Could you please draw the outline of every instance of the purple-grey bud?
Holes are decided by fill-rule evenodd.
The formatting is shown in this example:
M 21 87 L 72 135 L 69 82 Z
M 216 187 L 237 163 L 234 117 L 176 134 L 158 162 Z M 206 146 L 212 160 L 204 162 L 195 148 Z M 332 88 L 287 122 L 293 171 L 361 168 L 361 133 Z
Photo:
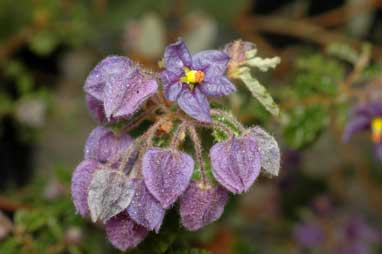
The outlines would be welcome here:
M 251 134 L 247 134 L 239 138 L 233 137 L 223 142 L 219 142 L 212 147 L 210 151 L 210 156 L 213 174 L 217 181 L 230 191 L 237 194 L 248 191 L 248 190 L 258 176 L 261 168 L 260 155 L 255 138 Z
M 129 59 L 121 56 L 109 56 L 103 60 L 92 70 L 87 78 L 84 89 L 88 96 L 87 102 L 90 110 L 95 117 L 103 122 L 104 118 L 103 115 L 106 116 L 107 122 L 113 122 L 119 119 L 126 119 L 136 112 L 145 101 L 157 91 L 158 86 L 156 80 L 150 77 L 145 76 L 142 70 Z M 103 110 L 100 109 L 99 105 L 103 105 Z
M 214 186 L 209 184 L 205 184 L 201 182 L 192 181 L 185 192 L 180 199 L 180 210 L 181 222 L 185 228 L 191 231 L 198 230 L 206 225 L 218 220 L 224 211 L 224 207 L 227 202 L 229 197 L 227 191 L 223 187 L 219 186 Z
M 148 234 L 148 230 L 141 226 L 135 223 L 131 220 L 126 211 L 125 211 L 113 217 L 107 221 L 105 226 L 107 237 L 111 244 L 122 251 L 136 247 L 140 243 L 141 243 Z
M 157 232 L 159 232 L 165 213 L 165 209 L 163 209 L 161 205 L 151 194 L 148 190 L 143 180 L 144 179 L 134 179 L 135 185 L 135 193 L 133 198 L 128 208 L 127 207 L 127 211 L 131 219 L 135 221 L 139 225 L 143 226 L 149 230 L 154 230 Z
M 85 159 L 89 159 L 98 161 L 102 163 L 105 163 L 112 159 L 120 153 L 126 151 L 131 144 L 133 140 L 128 134 L 116 135 L 110 130 L 101 126 L 99 126 L 93 129 L 88 138 L 85 145 L 84 154 Z
M 92 179 L 92 176 L 95 171 L 101 167 L 99 163 L 93 160 L 83 160 L 77 167 L 74 172 L 72 176 L 71 191 L 73 202 L 77 212 L 82 216 L 85 217 L 89 216 L 90 213 L 88 205 L 88 192 L 90 183 Z
M 142 168 L 142 172 L 146 186 L 150 192 L 161 204 L 165 209 L 171 206 L 176 200 L 186 189 L 191 179 L 194 167 L 194 161 L 189 155 L 176 150 L 172 150 L 159 148 L 149 148 L 143 156 Z

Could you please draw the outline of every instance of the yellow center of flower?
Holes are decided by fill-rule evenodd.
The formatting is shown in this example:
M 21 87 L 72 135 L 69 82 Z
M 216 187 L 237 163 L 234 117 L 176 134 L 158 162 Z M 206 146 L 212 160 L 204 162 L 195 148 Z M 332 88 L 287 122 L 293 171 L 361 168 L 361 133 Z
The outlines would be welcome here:
M 382 117 L 379 117 L 372 119 L 371 125 L 372 133 L 372 139 L 374 143 L 378 143 L 381 142 L 382 132 Z
M 195 87 L 195 85 L 204 81 L 205 75 L 203 71 L 195 70 L 190 70 L 189 68 L 185 67 L 184 70 L 185 75 L 180 79 L 181 81 L 182 82 L 188 84 L 191 90 Z

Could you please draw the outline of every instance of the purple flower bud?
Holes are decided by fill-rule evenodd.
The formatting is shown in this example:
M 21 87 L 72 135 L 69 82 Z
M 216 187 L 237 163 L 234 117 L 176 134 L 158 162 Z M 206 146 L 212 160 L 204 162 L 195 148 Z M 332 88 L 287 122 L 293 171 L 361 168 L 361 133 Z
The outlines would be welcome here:
M 158 87 L 155 79 L 145 76 L 140 68 L 131 62 L 128 58 L 119 56 L 109 56 L 100 62 L 90 73 L 86 81 L 84 88 L 88 96 L 87 100 L 89 108 L 95 118 L 100 120 L 104 120 L 103 113 L 106 117 L 108 122 L 112 122 L 119 119 L 124 119 L 128 118 L 139 109 L 143 102 L 155 93 Z M 103 111 L 99 106 L 102 105 Z
M 228 192 L 223 188 L 219 186 L 214 186 L 200 182 L 192 181 L 185 192 L 180 199 L 180 211 L 181 221 L 184 227 L 191 231 L 198 230 L 206 225 L 218 220 L 224 211 L 224 207 L 228 200 Z
M 148 233 L 148 231 L 143 227 L 134 223 L 128 216 L 127 212 L 123 212 L 113 217 L 107 221 L 105 227 L 108 240 L 117 248 L 123 251 L 136 247 L 140 243 L 144 240 Z
M 143 168 L 142 172 L 146 186 L 152 195 L 161 203 L 162 207 L 166 209 L 175 202 L 178 197 L 185 191 L 191 179 L 194 167 L 194 160 L 188 155 L 179 151 L 159 148 L 149 148 L 143 156 L 142 168 Z
M 154 230 L 154 228 L 156 232 L 159 232 L 165 213 L 165 211 L 162 207 L 160 203 L 151 195 L 146 186 L 143 179 L 135 179 L 135 194 L 127 210 L 128 213 L 132 220 L 134 220 L 138 224 L 145 227 L 149 230 Z
M 261 168 L 260 155 L 255 138 L 251 134 L 247 134 L 241 138 L 233 137 L 226 141 L 215 144 L 210 151 L 210 155 L 213 174 L 217 181 L 230 191 L 237 194 L 247 191 L 258 176 Z
M 226 45 L 224 49 L 224 50 L 230 57 L 230 63 L 237 65 L 244 63 L 247 59 L 246 54 L 246 52 L 252 50 L 256 48 L 255 44 L 254 44 L 250 42 L 239 40 L 237 40 Z
M 72 179 L 71 190 L 73 202 L 77 212 L 84 217 L 89 216 L 90 212 L 89 213 L 88 200 L 87 202 L 88 196 L 88 191 L 90 183 L 92 179 L 92 174 L 102 166 L 97 162 L 92 160 L 83 160 L 77 167 L 72 175 Z
M 126 151 L 132 142 L 132 138 L 127 134 L 123 134 L 119 136 L 115 135 L 112 131 L 104 127 L 100 126 L 94 129 L 90 134 L 86 142 L 85 147 L 84 156 L 86 160 L 95 160 L 104 163 L 112 159 L 120 153 Z

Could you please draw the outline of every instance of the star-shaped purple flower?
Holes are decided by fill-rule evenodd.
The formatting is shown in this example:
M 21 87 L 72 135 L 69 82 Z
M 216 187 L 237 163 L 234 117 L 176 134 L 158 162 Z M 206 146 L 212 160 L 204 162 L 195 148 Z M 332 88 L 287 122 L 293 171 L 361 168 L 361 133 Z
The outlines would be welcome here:
M 165 95 L 170 101 L 176 101 L 182 110 L 193 118 L 203 122 L 212 122 L 210 114 L 210 107 L 206 96 L 215 97 L 224 96 L 236 91 L 236 87 L 231 82 L 225 75 L 228 63 L 230 59 L 228 55 L 223 51 L 217 50 L 208 50 L 200 52 L 192 56 L 189 51 L 183 40 L 179 39 L 177 42 L 170 45 L 165 49 L 164 58 L 165 69 L 161 74 L 161 78 L 163 83 Z
M 350 116 L 350 120 L 347 125 L 344 131 L 343 136 L 344 141 L 348 142 L 353 135 L 358 132 L 363 131 L 372 131 L 372 138 L 374 145 L 374 150 L 376 158 L 380 161 L 382 161 L 382 102 L 375 101 L 365 104 L 361 105 L 354 109 Z

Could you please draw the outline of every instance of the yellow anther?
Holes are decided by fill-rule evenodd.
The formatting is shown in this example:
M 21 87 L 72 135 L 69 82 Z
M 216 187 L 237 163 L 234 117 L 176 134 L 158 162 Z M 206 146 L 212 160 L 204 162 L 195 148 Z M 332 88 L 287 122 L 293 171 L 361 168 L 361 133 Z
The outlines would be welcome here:
M 382 117 L 379 117 L 372 119 L 371 125 L 372 133 L 372 139 L 374 143 L 378 143 L 381 142 L 382 132 Z
M 203 82 L 204 80 L 205 75 L 204 72 L 197 70 L 190 70 L 190 69 L 186 67 L 184 68 L 185 76 L 181 77 L 181 81 L 190 85 L 192 85 L 192 87 L 190 86 L 191 89 L 193 89 L 194 85 L 195 84 Z

